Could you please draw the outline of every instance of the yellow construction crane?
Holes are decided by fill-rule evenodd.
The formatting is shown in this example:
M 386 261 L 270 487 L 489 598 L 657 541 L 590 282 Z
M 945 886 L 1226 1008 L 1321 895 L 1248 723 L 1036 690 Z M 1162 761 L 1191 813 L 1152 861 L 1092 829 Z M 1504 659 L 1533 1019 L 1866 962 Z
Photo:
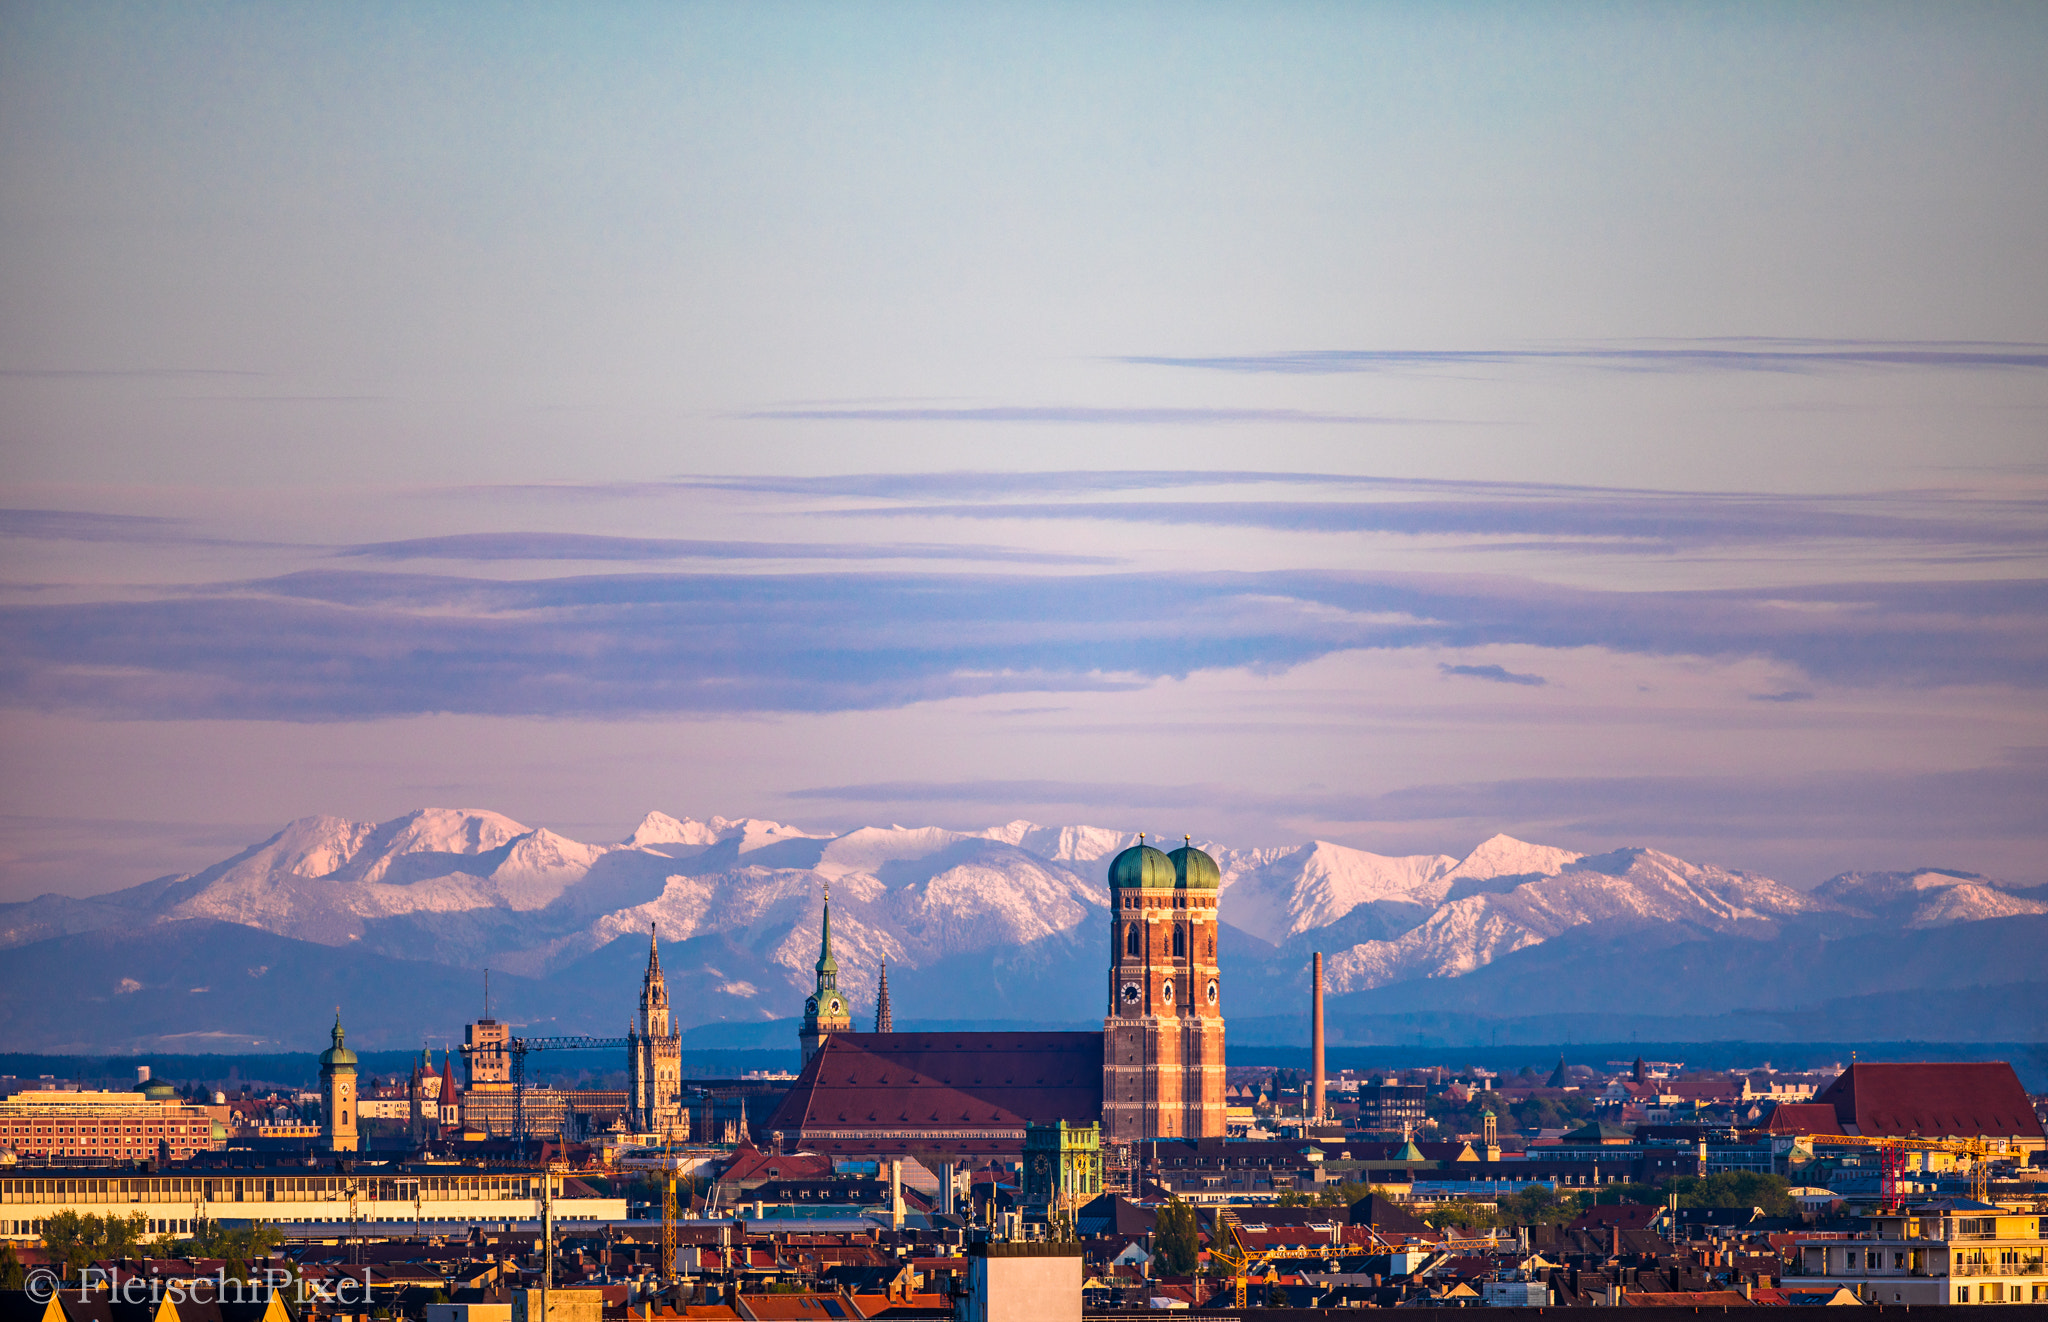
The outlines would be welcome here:
M 1877 1149 L 1880 1161 L 1880 1191 L 1882 1200 L 1887 1209 L 1899 1206 L 1903 1199 L 1898 1187 L 1905 1172 L 1907 1153 L 1941 1151 L 1969 1160 L 1972 1196 L 1975 1201 L 1988 1203 L 1989 1164 L 1995 1150 L 1983 1139 L 1947 1139 L 1883 1136 L 1855 1136 L 1835 1134 L 1817 1134 L 1809 1137 L 1813 1146 L 1854 1147 Z
M 676 1273 L 678 1202 L 676 1169 L 673 1161 L 665 1161 L 662 1168 L 663 1190 L 661 1229 L 660 1272 L 664 1285 L 675 1279 Z

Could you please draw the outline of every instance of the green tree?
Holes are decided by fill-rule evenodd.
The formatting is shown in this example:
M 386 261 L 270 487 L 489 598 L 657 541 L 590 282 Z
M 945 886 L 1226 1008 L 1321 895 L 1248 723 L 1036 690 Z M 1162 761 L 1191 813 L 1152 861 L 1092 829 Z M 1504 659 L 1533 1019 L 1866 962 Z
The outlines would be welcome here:
M 1681 1207 L 1718 1208 L 1759 1207 L 1768 1216 L 1790 1216 L 1795 1208 L 1787 1192 L 1789 1185 L 1783 1177 L 1751 1171 L 1726 1171 L 1702 1177 L 1679 1177 L 1672 1183 Z
M 1532 1183 L 1498 1201 L 1503 1224 L 1565 1224 L 1576 1218 L 1585 1206 L 1577 1196 L 1561 1196 L 1548 1186 Z
M 25 1271 L 11 1241 L 0 1241 L 0 1291 L 20 1291 L 26 1288 Z
M 133 1256 L 146 1232 L 147 1219 L 139 1213 L 126 1218 L 66 1211 L 48 1219 L 42 1238 L 44 1245 L 61 1263 L 66 1277 L 75 1277 L 84 1267 L 97 1260 Z
M 1438 1229 L 1455 1228 L 1462 1230 L 1484 1230 L 1501 1223 L 1494 1210 L 1469 1201 L 1439 1204 L 1423 1217 L 1428 1224 Z
M 1176 1198 L 1157 1208 L 1155 1229 L 1153 1237 L 1154 1253 L 1164 1274 L 1188 1275 L 1194 1272 L 1199 1261 L 1200 1235 L 1195 1211 L 1192 1205 Z

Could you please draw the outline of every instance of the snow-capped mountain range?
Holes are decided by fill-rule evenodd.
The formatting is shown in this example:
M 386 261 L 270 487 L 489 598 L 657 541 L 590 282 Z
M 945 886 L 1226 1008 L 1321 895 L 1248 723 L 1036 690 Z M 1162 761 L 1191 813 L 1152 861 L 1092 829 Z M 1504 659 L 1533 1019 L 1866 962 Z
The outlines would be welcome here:
M 489 967 L 532 1022 L 614 1033 L 625 1024 L 649 929 L 658 928 L 683 1025 L 784 1019 L 798 1013 L 816 955 L 819 910 L 829 886 L 841 983 L 869 1014 L 877 970 L 887 960 L 899 1018 L 1081 1020 L 1100 1013 L 1108 858 L 1137 840 L 1135 831 L 1013 822 L 977 831 L 888 826 L 828 835 L 758 819 L 686 819 L 651 812 L 623 842 L 591 845 L 484 810 L 422 809 L 380 824 L 310 816 L 211 868 L 84 901 L 52 896 L 0 907 L 0 947 L 17 949 L 0 994 L 12 999 L 37 947 L 53 960 L 83 940 L 177 940 L 204 930 L 212 942 L 274 938 L 248 978 L 330 958 L 439 965 L 451 987 Z M 2048 896 L 1958 872 L 1844 873 L 1810 892 L 1637 847 L 1591 856 L 1496 835 L 1463 856 L 1386 857 L 1331 843 L 1241 850 L 1205 841 L 1221 867 L 1228 1010 L 1242 1016 L 1296 1011 L 1309 950 L 1323 950 L 1333 997 L 1404 987 L 1406 999 L 1554 942 L 1625 936 L 1652 945 L 1881 932 L 1909 935 L 1994 919 L 2042 924 Z M 109 1004 L 137 1005 L 150 983 L 133 969 L 106 968 Z M 203 1001 L 217 980 L 171 961 L 163 989 Z M 412 1005 L 424 1021 L 468 1014 Z

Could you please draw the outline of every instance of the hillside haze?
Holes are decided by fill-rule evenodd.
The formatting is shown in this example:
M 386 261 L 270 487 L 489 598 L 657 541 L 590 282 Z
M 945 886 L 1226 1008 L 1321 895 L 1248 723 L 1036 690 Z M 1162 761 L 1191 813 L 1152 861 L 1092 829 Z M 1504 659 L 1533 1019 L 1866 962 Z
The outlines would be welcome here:
M 1134 831 L 1015 822 L 974 832 L 889 826 L 824 836 L 770 820 L 647 816 L 623 842 L 587 844 L 483 810 L 425 808 L 379 824 L 310 816 L 212 867 L 87 900 L 50 896 L 0 907 L 2 1050 L 240 1050 L 310 1043 L 337 1002 L 364 1046 L 450 1041 L 479 1010 L 487 967 L 499 1015 L 534 1031 L 620 1033 L 630 1017 L 650 930 L 658 930 L 679 1023 L 701 1041 L 780 1043 L 812 980 L 820 907 L 830 887 L 835 952 L 859 1022 L 872 1015 L 875 975 L 887 960 L 897 1020 L 1075 1022 L 1102 1015 L 1107 858 L 1136 841 Z M 1465 855 L 1382 856 L 1326 842 L 1245 851 L 1205 842 L 1221 866 L 1225 1006 L 1238 1041 L 1291 1041 L 1305 1012 L 1308 954 L 1324 950 L 1335 1040 L 1368 1041 L 1428 1029 L 1473 1041 L 1490 1026 L 1640 1026 L 1662 1035 L 1737 1036 L 1747 1013 L 1795 1028 L 1801 1014 L 1848 999 L 1893 1036 L 1954 1036 L 1959 1007 L 1994 1004 L 1985 1033 L 2037 1037 L 2048 990 L 2031 955 L 2048 935 L 2048 894 L 1940 869 L 1839 875 L 1811 892 L 1639 847 L 1589 855 L 1495 835 Z M 1878 939 L 1899 956 L 1872 957 Z

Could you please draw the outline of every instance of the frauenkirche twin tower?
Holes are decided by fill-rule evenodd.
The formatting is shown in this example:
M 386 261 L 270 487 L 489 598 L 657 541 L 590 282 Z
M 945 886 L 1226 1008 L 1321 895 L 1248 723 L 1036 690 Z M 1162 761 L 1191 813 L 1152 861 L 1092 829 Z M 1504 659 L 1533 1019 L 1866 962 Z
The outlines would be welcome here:
M 1217 948 L 1217 904 L 1221 873 L 1214 859 L 1188 842 L 1168 855 L 1144 843 L 1118 854 L 1109 870 L 1112 946 L 1103 1050 L 1103 1119 L 1105 1140 L 1122 1143 L 1151 1137 L 1222 1137 L 1225 1132 L 1225 1047 Z

